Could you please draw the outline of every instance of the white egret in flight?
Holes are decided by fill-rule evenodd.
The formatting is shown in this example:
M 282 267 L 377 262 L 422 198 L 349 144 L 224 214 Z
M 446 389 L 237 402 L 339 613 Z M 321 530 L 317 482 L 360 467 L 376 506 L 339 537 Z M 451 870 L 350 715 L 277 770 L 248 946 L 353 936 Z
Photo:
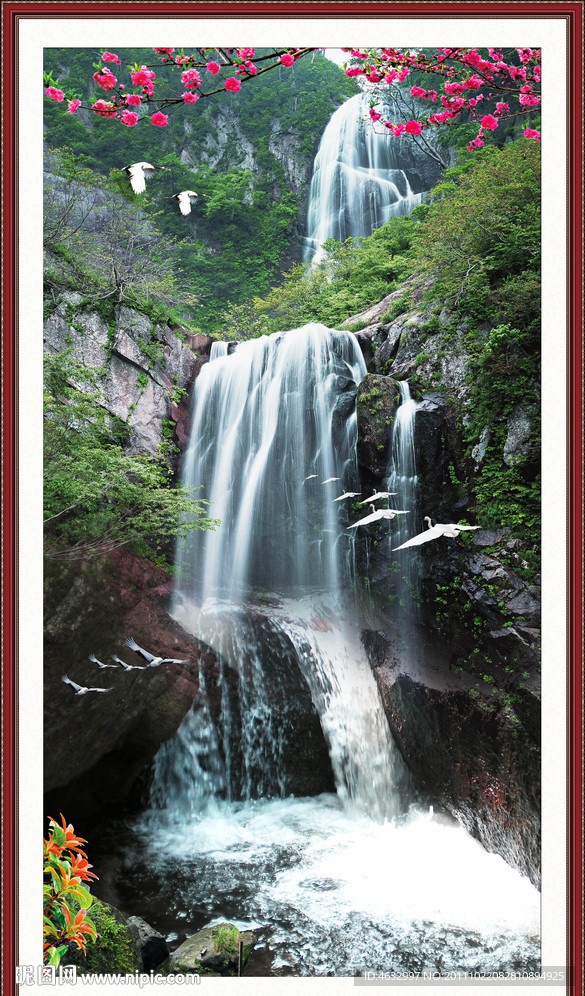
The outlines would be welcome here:
M 433 526 L 431 518 L 425 515 L 424 520 L 428 525 L 427 529 L 421 533 L 416 535 L 393 550 L 400 550 L 410 546 L 416 546 L 438 538 L 442 536 L 446 536 L 456 538 L 463 530 L 473 530 L 481 528 L 480 526 L 472 526 L 465 524 L 456 524 L 452 523 L 448 524 L 438 523 Z

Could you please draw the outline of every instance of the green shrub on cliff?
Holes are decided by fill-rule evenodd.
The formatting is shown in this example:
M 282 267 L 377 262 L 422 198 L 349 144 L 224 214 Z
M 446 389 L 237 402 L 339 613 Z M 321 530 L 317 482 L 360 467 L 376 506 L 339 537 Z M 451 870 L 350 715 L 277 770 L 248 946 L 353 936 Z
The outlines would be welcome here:
M 416 233 L 416 259 L 418 272 L 434 281 L 429 296 L 480 320 L 490 319 L 497 303 L 501 320 L 507 297 L 500 293 L 492 301 L 492 293 L 518 275 L 528 273 L 538 274 L 540 267 L 540 147 L 538 142 L 521 139 L 500 149 L 490 146 L 472 155 L 462 156 L 458 165 L 446 173 L 444 183 L 434 189 L 431 203 Z M 534 278 L 530 286 L 532 300 L 525 302 L 526 307 L 539 310 L 540 299 Z M 520 304 L 522 293 L 516 284 L 514 291 L 516 307 Z
M 126 456 L 122 450 L 128 427 L 103 408 L 97 372 L 73 360 L 70 352 L 45 356 L 44 431 L 44 525 L 48 555 L 56 557 L 83 557 L 104 553 L 123 545 L 139 544 L 141 552 L 156 556 L 156 546 L 196 529 L 215 528 L 219 521 L 207 517 L 208 502 L 195 496 L 197 489 L 170 486 L 165 464 L 146 456 Z

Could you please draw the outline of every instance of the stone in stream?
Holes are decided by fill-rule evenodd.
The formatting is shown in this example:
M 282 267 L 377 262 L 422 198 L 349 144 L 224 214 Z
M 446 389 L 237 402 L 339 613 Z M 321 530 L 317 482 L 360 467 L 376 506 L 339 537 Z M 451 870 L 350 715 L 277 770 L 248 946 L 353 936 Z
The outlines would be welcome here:
M 187 939 L 178 947 L 160 967 L 160 971 L 166 974 L 187 974 L 191 973 L 220 976 L 236 976 L 238 972 L 239 943 L 242 942 L 242 969 L 246 963 L 257 942 L 256 936 L 250 931 L 240 932 L 233 924 L 222 922 L 211 927 L 205 928 Z

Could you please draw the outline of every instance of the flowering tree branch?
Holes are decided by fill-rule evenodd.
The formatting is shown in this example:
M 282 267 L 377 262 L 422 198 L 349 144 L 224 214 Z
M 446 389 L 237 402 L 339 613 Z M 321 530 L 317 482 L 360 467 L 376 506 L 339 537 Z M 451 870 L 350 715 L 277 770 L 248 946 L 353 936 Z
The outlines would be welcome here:
M 392 85 L 392 96 L 405 112 L 403 94 L 397 87 L 413 72 L 428 78 L 430 86 L 412 85 L 409 96 L 442 108 L 399 122 L 386 119 L 376 94 L 372 95 L 370 117 L 374 123 L 379 122 L 392 136 L 410 135 L 441 163 L 442 158 L 428 138 L 432 129 L 452 122 L 464 113 L 479 123 L 478 133 L 467 148 L 474 149 L 483 146 L 485 131 L 494 131 L 502 120 L 530 115 L 540 107 L 541 71 L 539 49 L 517 48 L 505 56 L 499 49 L 489 48 L 487 57 L 472 48 L 439 48 L 432 50 L 378 49 L 342 49 L 350 56 L 344 70 L 347 77 L 359 77 L 365 84 Z M 76 92 L 63 90 L 50 74 L 45 74 L 45 94 L 57 103 L 66 100 L 69 114 L 83 107 L 100 117 L 117 118 L 126 126 L 133 127 L 146 119 L 159 128 L 168 125 L 168 115 L 162 112 L 175 105 L 194 104 L 201 99 L 222 92 L 238 92 L 243 84 L 279 67 L 292 67 L 301 57 L 318 50 L 313 48 L 281 48 L 256 57 L 255 48 L 236 48 L 196 49 L 191 55 L 171 48 L 158 47 L 153 50 L 161 60 L 150 64 L 123 64 L 115 53 L 104 51 L 92 77 L 96 85 L 110 95 L 108 99 L 98 98 L 87 105 Z M 129 71 L 133 93 L 112 72 L 111 65 L 125 65 Z M 527 137 L 540 140 L 540 133 L 528 126 L 523 133 Z M 416 115 L 414 107 L 406 112 Z
M 453 121 L 465 111 L 472 118 L 477 118 L 480 126 L 477 136 L 469 144 L 468 149 L 480 148 L 484 143 L 484 130 L 494 131 L 501 120 L 532 114 L 541 104 L 541 70 L 539 49 L 517 48 L 505 60 L 501 50 L 489 47 L 487 59 L 474 48 L 437 48 L 431 58 L 428 52 L 383 49 L 343 49 L 350 54 L 350 63 L 345 66 L 346 76 L 361 77 L 370 84 L 401 84 L 414 71 L 428 76 L 432 87 L 413 85 L 410 89 L 411 96 L 438 105 L 444 109 L 401 123 L 385 120 L 382 112 L 375 109 L 377 100 L 372 99 L 370 114 L 372 121 L 381 123 L 391 134 L 398 136 L 404 132 L 413 136 L 420 136 L 424 130 Z M 526 137 L 540 140 L 540 132 L 528 127 L 523 131 Z M 494 104 L 493 113 L 482 113 L 482 106 Z
M 255 57 L 255 48 L 217 49 L 196 49 L 194 54 L 175 53 L 175 48 L 154 48 L 161 61 L 147 65 L 123 64 L 115 53 L 104 51 L 101 55 L 101 62 L 94 65 L 93 79 L 98 86 L 112 96 L 107 100 L 100 98 L 89 104 L 84 104 L 77 93 L 63 90 L 50 74 L 45 74 L 45 93 L 52 101 L 61 102 L 66 99 L 69 113 L 75 113 L 80 107 L 93 111 L 98 117 L 117 118 L 126 126 L 133 127 L 147 117 L 154 126 L 165 127 L 168 123 L 168 116 L 161 111 L 175 105 L 193 104 L 201 99 L 224 91 L 236 93 L 241 89 L 242 84 L 279 67 L 291 68 L 302 56 L 317 50 L 312 48 L 273 49 L 271 53 Z M 135 92 L 127 93 L 125 83 L 120 83 L 109 65 L 127 65 Z M 180 77 L 174 84 L 156 75 L 161 69 L 174 71 Z M 259 69 L 258 63 L 267 63 Z

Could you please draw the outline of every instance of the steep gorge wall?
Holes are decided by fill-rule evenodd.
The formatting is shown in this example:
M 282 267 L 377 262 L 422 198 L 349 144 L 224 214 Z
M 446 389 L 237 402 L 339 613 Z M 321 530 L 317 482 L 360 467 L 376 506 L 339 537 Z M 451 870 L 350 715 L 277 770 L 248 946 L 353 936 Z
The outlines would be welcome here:
M 378 682 L 393 735 L 420 789 L 454 815 L 490 850 L 496 851 L 538 885 L 540 880 L 540 580 L 526 560 L 522 541 L 507 528 L 482 528 L 458 540 L 444 538 L 403 552 L 419 559 L 419 589 L 412 600 L 411 630 L 405 638 L 406 617 L 398 605 L 409 598 L 396 574 L 396 555 L 391 553 L 391 525 L 376 523 L 361 532 L 358 549 L 358 582 L 365 625 L 364 642 Z M 440 321 L 422 306 L 420 292 L 414 291 L 415 304 L 393 319 L 386 318 L 404 294 L 404 288 L 345 324 L 363 326 L 357 334 L 370 372 L 357 390 L 358 452 L 363 494 L 383 488 L 388 475 L 394 419 L 400 402 L 397 380 L 407 378 L 417 405 L 414 440 L 417 463 L 417 518 L 409 516 L 409 535 L 423 531 L 423 514 L 439 522 L 475 522 L 474 489 L 484 452 L 478 446 L 469 454 L 463 435 L 470 404 L 470 362 L 464 331 L 443 308 Z M 514 409 L 509 417 L 502 456 L 508 466 L 535 445 L 536 419 L 526 403 L 522 419 Z

